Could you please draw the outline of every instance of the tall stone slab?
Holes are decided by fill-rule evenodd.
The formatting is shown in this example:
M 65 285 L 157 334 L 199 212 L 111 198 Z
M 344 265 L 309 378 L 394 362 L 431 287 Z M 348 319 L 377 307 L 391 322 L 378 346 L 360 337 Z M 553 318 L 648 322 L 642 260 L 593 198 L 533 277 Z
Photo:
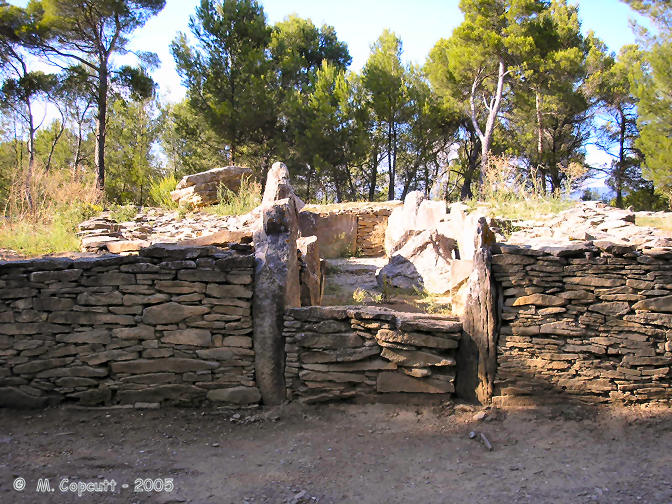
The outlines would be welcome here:
M 464 333 L 458 350 L 457 359 L 458 366 L 456 384 L 457 395 L 463 399 L 484 404 L 490 403 L 494 390 L 494 382 L 497 369 L 497 349 L 500 325 L 501 302 L 497 284 L 491 270 L 492 255 L 488 243 L 491 239 L 487 226 L 483 219 L 477 230 L 477 247 L 473 257 L 473 269 L 468 281 L 468 293 L 463 314 L 461 318 Z
M 285 362 L 284 343 L 282 332 L 284 312 L 286 308 L 300 306 L 299 264 L 297 255 L 298 221 L 298 205 L 300 201 L 289 183 L 289 174 L 283 163 L 276 163 L 270 171 L 260 212 L 260 220 L 253 235 L 253 241 L 255 249 L 255 275 L 253 300 L 255 367 L 256 381 L 265 404 L 278 404 L 285 399 L 284 369 Z
M 290 176 L 289 171 L 285 164 L 281 162 L 275 162 L 272 166 L 268 173 L 267 179 L 262 200 L 262 207 L 271 205 L 276 201 L 287 198 L 293 199 L 298 212 L 305 206 L 303 201 L 296 195 L 290 181 Z
M 301 306 L 316 306 L 321 304 L 323 289 L 323 273 L 321 269 L 320 251 L 318 243 L 318 238 L 315 236 L 300 237 L 297 241 L 297 245 L 300 255 L 300 276 L 301 298 Z

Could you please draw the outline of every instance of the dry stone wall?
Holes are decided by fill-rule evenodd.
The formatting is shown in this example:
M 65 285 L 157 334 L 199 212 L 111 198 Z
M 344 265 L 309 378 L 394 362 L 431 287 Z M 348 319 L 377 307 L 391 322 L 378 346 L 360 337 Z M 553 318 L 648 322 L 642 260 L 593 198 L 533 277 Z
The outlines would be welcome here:
M 75 259 L 40 259 L 0 263 L 0 405 L 33 407 L 69 400 L 85 405 L 162 403 L 195 404 L 207 400 L 235 404 L 257 403 L 261 397 L 255 383 L 251 309 L 254 255 L 250 245 L 233 245 L 228 249 L 205 247 L 154 246 L 144 249 L 136 256 L 105 256 Z
M 355 255 L 366 257 L 381 257 L 385 255 L 385 237 L 389 216 L 395 208 L 399 207 L 403 203 L 396 201 L 380 203 L 354 203 L 323 205 L 306 205 L 302 210 L 300 216 L 301 232 L 302 236 L 317 235 L 322 258 L 331 258 Z
M 394 393 L 451 395 L 455 389 L 455 353 L 462 335 L 460 322 L 422 314 L 401 313 L 381 308 L 345 307 L 306 307 L 286 310 L 284 328 L 286 359 L 285 378 L 288 398 L 300 400 L 309 403 Z
M 621 400 L 639 402 L 672 399 L 672 250 L 658 249 L 636 250 L 634 246 L 616 245 L 606 242 L 581 242 L 572 246 L 533 249 L 517 246 L 501 246 L 501 253 L 493 256 L 493 271 L 503 290 L 502 324 L 498 347 L 495 395 L 503 396 L 548 396 L 561 391 L 593 401 Z

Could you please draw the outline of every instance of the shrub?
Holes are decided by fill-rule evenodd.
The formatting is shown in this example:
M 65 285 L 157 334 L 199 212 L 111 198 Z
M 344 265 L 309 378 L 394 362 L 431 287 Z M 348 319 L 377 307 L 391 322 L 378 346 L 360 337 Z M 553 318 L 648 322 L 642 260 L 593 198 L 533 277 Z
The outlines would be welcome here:
M 133 220 L 137 214 L 138 210 L 137 206 L 131 205 L 122 205 L 112 204 L 109 209 L 110 211 L 110 218 L 117 223 L 126 222 Z
M 149 197 L 152 204 L 158 207 L 170 209 L 174 209 L 178 207 L 178 203 L 172 199 L 170 192 L 175 190 L 178 182 L 173 174 L 167 176 L 151 182 L 149 192 Z

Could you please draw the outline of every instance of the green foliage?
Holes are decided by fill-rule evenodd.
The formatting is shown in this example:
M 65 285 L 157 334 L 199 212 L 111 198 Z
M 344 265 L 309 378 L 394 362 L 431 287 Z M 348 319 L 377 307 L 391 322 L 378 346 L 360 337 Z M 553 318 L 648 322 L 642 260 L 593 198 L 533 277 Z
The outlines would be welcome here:
M 310 90 L 303 94 L 298 91 L 293 92 L 291 115 L 293 119 L 291 126 L 294 139 L 297 160 L 302 160 L 310 165 L 310 172 L 303 177 L 297 177 L 305 188 L 307 198 L 329 194 L 335 194 L 337 202 L 355 198 L 354 189 L 348 182 L 351 176 L 350 167 L 358 164 L 364 156 L 365 144 L 364 133 L 355 120 L 355 112 L 350 101 L 352 94 L 352 83 L 347 79 L 344 71 L 325 59 L 312 77 Z
M 385 29 L 373 46 L 368 60 L 362 72 L 362 84 L 368 93 L 370 106 L 374 117 L 375 127 L 381 136 L 386 138 L 385 142 L 388 171 L 388 200 L 395 200 L 395 193 L 397 162 L 398 137 L 401 124 L 405 122 L 409 114 L 408 105 L 409 101 L 406 71 L 401 61 L 402 43 L 396 34 Z
M 133 205 L 124 205 L 112 204 L 109 208 L 110 214 L 110 218 L 114 221 L 118 223 L 127 222 L 132 221 L 138 213 L 138 208 Z
M 158 207 L 172 209 L 178 207 L 178 203 L 172 199 L 170 192 L 175 190 L 178 182 L 176 178 L 172 175 L 168 175 L 159 179 L 153 180 L 150 184 L 149 195 L 149 199 L 152 204 Z
M 315 74 L 326 62 L 338 69 L 344 71 L 350 63 L 351 59 L 346 44 L 338 40 L 334 28 L 325 24 L 320 28 L 316 27 L 310 19 L 304 19 L 294 15 L 290 15 L 284 20 L 278 23 L 273 27 L 269 48 L 273 65 L 279 72 L 279 89 L 307 92 L 312 88 L 312 80 Z
M 394 288 L 391 283 L 389 279 L 386 275 L 382 275 L 382 281 L 380 297 L 377 302 L 388 303 L 391 301 L 394 293 Z
M 27 19 L 20 32 L 20 43 L 32 51 L 47 55 L 63 67 L 73 63 L 84 86 L 80 86 L 96 104 L 100 134 L 96 135 L 96 153 L 97 183 L 100 188 L 104 187 L 106 174 L 105 135 L 108 100 L 112 93 L 124 88 L 136 97 L 147 97 L 151 92 L 151 80 L 144 71 L 126 66 L 114 68 L 113 57 L 117 54 L 126 54 L 130 34 L 145 24 L 148 19 L 163 9 L 166 0 L 30 0 L 25 10 Z M 138 57 L 144 68 L 152 68 L 158 58 L 147 53 L 138 52 Z
M 21 255 L 28 256 L 36 256 L 54 253 L 75 251 L 79 249 L 80 241 L 69 225 L 64 225 L 58 221 L 48 224 L 38 224 L 27 222 L 18 223 L 12 226 L 0 227 L 0 247 L 14 251 Z
M 672 74 L 670 70 L 670 62 L 672 58 L 672 42 L 660 42 L 652 47 L 645 56 L 646 60 L 634 77 L 635 92 L 639 100 L 639 116 L 640 136 L 637 145 L 643 153 L 646 160 L 643 172 L 645 177 L 653 182 L 657 191 L 672 202 Z
M 56 206 L 52 206 L 48 217 L 42 217 L 35 219 L 25 218 L 7 219 L 0 229 L 0 248 L 12 250 L 21 255 L 32 256 L 79 251 L 80 241 L 77 235 L 77 225 L 81 222 L 92 217 L 102 211 L 102 206 L 89 202 L 82 203 L 74 201 L 67 203 L 60 203 Z
M 242 177 L 239 189 L 235 192 L 226 187 L 221 185 L 218 191 L 219 200 L 219 204 L 207 208 L 208 211 L 220 216 L 237 215 L 242 215 L 249 212 L 261 204 L 262 195 L 261 190 L 261 185 L 248 177 Z
M 645 185 L 637 189 L 630 191 L 623 199 L 623 207 L 628 207 L 632 206 L 635 211 L 663 211 L 670 208 L 670 201 L 660 194 L 655 192 L 652 184 L 645 184 Z M 614 200 L 610 203 L 615 206 L 616 204 L 616 200 Z
M 108 177 L 105 192 L 107 199 L 121 204 L 133 203 L 141 206 L 145 204 L 149 196 L 152 182 L 157 176 L 158 163 L 154 158 L 155 154 L 154 147 L 161 125 L 160 117 L 158 115 L 156 103 L 150 99 L 138 101 L 120 99 L 114 101 L 111 106 L 112 113 L 107 128 L 107 157 Z
M 172 105 L 167 106 L 162 110 L 163 126 L 160 131 L 160 140 L 168 160 L 168 168 L 172 171 L 176 178 L 191 174 L 209 170 L 214 166 L 226 166 L 228 162 L 228 153 L 223 142 L 219 139 L 217 133 L 210 127 L 208 122 L 202 119 L 197 111 L 191 107 L 187 99 Z
M 178 72 L 188 90 L 187 95 L 190 105 L 207 123 L 222 142 L 230 147 L 230 163 L 235 164 L 244 144 L 262 144 L 265 133 L 275 126 L 275 108 L 273 97 L 269 92 L 266 73 L 269 67 L 265 52 L 271 39 L 271 30 L 266 24 L 263 9 L 256 0 L 230 0 L 222 2 L 214 0 L 202 0 L 195 13 L 190 19 L 190 28 L 198 46 L 191 46 L 185 34 L 180 33 L 171 45 L 171 51 L 175 59 Z

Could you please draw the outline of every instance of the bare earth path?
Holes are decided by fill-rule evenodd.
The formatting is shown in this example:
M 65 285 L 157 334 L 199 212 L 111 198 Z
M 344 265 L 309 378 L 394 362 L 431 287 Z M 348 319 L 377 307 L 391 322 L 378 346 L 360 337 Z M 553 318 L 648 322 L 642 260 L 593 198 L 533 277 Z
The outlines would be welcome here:
M 143 410 L 79 410 L 60 408 L 37 412 L 0 410 L 0 503 L 76 502 L 111 502 L 268 503 L 533 503 L 672 503 L 672 410 L 661 408 L 584 409 L 576 406 L 491 410 L 484 421 L 475 420 L 473 407 L 346 404 L 306 408 L 296 405 L 269 412 L 233 412 L 179 409 Z M 115 493 L 84 494 L 81 498 L 57 488 L 66 476 L 70 482 L 113 479 L 119 484 Z M 135 478 L 173 478 L 175 489 L 170 493 L 133 493 Z M 467 435 L 471 430 L 484 431 L 495 447 L 493 453 Z M 36 494 L 37 478 L 50 478 L 52 494 Z M 26 479 L 26 489 L 19 493 L 11 487 L 17 476 Z M 131 486 L 121 490 L 122 482 Z

